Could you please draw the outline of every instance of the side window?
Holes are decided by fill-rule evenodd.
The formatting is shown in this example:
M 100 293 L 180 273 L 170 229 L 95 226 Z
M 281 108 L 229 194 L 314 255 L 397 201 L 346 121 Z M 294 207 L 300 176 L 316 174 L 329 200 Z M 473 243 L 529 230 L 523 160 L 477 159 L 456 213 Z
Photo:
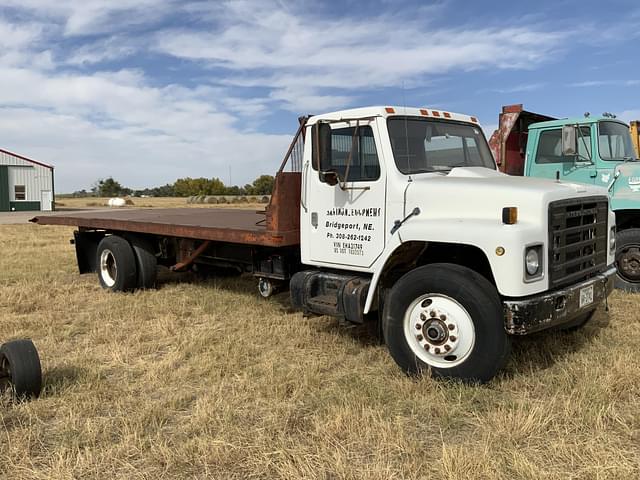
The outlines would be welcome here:
M 540 133 L 537 151 L 536 153 L 535 162 L 539 164 L 573 162 L 577 159 L 573 156 L 562 156 L 562 129 L 555 129 L 553 130 L 547 130 Z M 584 161 L 591 158 L 591 142 L 590 127 L 581 127 L 577 139 L 579 155 L 577 161 Z
M 370 181 L 377 180 L 380 176 L 380 167 L 372 129 L 370 126 L 360 126 L 354 142 L 355 127 L 351 127 L 332 130 L 332 152 L 329 164 L 320 166 L 325 171 L 331 170 L 336 171 L 344 180 L 346 173 L 349 156 L 353 146 L 347 181 Z
M 26 200 L 26 190 L 24 185 L 15 185 L 14 188 L 14 193 L 15 199 L 16 201 L 21 200 Z

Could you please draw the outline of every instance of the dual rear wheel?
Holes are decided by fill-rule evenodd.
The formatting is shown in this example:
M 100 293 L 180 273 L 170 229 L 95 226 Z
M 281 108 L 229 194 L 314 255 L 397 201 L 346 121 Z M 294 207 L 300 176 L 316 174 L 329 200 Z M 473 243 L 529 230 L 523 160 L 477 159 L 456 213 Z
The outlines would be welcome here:
M 97 248 L 96 264 L 100 283 L 103 288 L 113 291 L 132 291 L 136 289 L 146 289 L 155 287 L 157 275 L 157 260 L 152 246 L 145 239 L 133 236 L 126 238 L 115 235 L 104 236 Z

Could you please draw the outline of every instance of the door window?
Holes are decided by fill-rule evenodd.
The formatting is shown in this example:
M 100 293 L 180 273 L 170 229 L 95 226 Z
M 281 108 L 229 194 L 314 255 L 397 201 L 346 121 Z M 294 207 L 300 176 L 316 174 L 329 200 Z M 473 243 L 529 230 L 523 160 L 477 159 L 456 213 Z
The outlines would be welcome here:
M 539 164 L 572 162 L 576 161 L 576 156 L 562 156 L 562 129 L 544 130 L 540 135 L 535 160 Z M 577 137 L 578 151 L 578 161 L 590 161 L 591 157 L 591 131 L 590 127 L 581 127 Z
M 380 177 L 380 166 L 374 139 L 373 131 L 370 126 L 359 126 L 354 138 L 356 127 L 341 128 L 332 130 L 332 152 L 328 164 L 321 165 L 321 171 L 336 171 L 343 181 L 347 173 L 347 164 L 349 163 L 349 168 L 347 181 L 374 181 Z M 352 157 L 349 161 L 350 152 Z

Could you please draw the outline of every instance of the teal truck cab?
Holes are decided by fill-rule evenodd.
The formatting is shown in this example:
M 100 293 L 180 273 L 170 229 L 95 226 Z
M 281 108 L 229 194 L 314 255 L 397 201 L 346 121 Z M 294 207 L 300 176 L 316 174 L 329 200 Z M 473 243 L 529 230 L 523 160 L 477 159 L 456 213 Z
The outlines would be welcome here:
M 616 287 L 633 292 L 640 292 L 640 167 L 627 124 L 606 113 L 601 116 L 591 116 L 587 114 L 581 118 L 555 119 L 546 115 L 525 111 L 521 104 L 502 107 L 498 128 L 493 134 L 489 143 L 499 169 L 507 174 L 555 179 L 566 182 L 590 184 L 607 188 L 610 196 L 610 205 L 616 216 L 616 264 L 617 270 Z

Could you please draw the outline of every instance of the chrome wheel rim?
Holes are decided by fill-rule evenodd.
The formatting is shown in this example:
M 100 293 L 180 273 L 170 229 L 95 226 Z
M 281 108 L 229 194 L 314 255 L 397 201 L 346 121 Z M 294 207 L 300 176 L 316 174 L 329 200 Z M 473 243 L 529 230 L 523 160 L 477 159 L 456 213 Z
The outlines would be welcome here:
M 103 281 L 108 287 L 113 287 L 115 284 L 117 276 L 117 265 L 112 251 L 108 249 L 104 249 L 101 253 L 100 258 L 100 274 Z

